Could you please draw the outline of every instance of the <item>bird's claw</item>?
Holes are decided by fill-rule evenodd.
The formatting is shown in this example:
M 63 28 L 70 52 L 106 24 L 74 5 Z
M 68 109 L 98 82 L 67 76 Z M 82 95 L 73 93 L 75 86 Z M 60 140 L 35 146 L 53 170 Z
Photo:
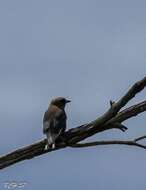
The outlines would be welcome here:
M 55 149 L 55 143 L 52 144 L 52 149 Z
M 45 146 L 44 150 L 47 151 L 49 149 L 55 149 L 56 148 L 55 143 L 50 146 L 47 144 Z
M 49 148 L 48 144 L 46 144 L 44 149 L 46 152 Z

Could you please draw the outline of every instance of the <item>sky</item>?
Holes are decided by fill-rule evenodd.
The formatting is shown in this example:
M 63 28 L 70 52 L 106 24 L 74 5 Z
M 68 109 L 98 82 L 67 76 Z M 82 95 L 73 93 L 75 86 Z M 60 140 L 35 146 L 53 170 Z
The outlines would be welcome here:
M 1 0 L 0 3 L 0 145 L 0 155 L 3 155 L 16 149 L 36 142 L 45 138 L 42 132 L 42 121 L 43 115 L 48 106 L 50 100 L 54 97 L 63 96 L 72 100 L 71 104 L 67 106 L 66 110 L 68 117 L 68 128 L 72 128 L 93 120 L 105 112 L 109 107 L 109 100 L 118 100 L 128 89 L 135 82 L 143 78 L 146 74 L 146 1 L 142 0 L 125 0 L 121 1 L 117 0 L 49 0 L 27 0 L 23 1 L 17 0 Z M 81 190 L 79 189 L 90 190 L 146 190 L 145 178 L 146 172 L 146 151 L 140 148 L 117 145 L 109 146 L 99 146 L 92 148 L 77 149 L 69 148 L 57 151 L 15 164 L 5 169 L 0 171 L 0 189 L 8 189 L 4 183 L 16 182 L 17 184 L 26 183 L 22 189 L 38 190 L 42 188 L 54 190 L 60 189 Z M 103 132 L 94 136 L 89 140 L 122 139 L 131 139 L 146 134 L 146 129 L 145 122 L 146 112 L 134 118 L 130 119 L 123 123 L 130 129 L 125 133 L 115 130 Z M 132 99 L 127 106 L 145 100 L 146 89 Z M 17 187 L 14 189 L 21 189 Z

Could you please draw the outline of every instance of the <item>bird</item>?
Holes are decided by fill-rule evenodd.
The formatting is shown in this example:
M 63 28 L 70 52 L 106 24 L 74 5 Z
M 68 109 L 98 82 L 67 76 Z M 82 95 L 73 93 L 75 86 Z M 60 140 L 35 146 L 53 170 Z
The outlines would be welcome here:
M 66 128 L 66 124 L 67 116 L 65 111 L 65 107 L 67 103 L 71 102 L 71 100 L 69 100 L 63 97 L 59 97 L 55 98 L 51 101 L 47 110 L 44 115 L 43 120 L 43 133 L 46 135 L 47 139 L 47 144 L 45 146 L 45 150 L 49 149 L 50 148 L 54 149 L 55 147 L 55 142 L 58 137 L 59 137 L 65 132 Z

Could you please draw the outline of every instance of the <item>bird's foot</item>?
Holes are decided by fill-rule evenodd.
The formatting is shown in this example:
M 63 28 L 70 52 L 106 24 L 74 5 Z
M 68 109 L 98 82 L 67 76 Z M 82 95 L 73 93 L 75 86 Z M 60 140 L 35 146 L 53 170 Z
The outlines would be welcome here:
M 44 150 L 47 151 L 49 149 L 49 145 L 47 144 L 46 143 Z
M 52 144 L 52 149 L 55 149 L 55 144 L 56 143 Z
M 56 148 L 55 143 L 51 145 L 47 144 L 45 146 L 44 150 L 47 151 L 49 149 L 55 149 Z

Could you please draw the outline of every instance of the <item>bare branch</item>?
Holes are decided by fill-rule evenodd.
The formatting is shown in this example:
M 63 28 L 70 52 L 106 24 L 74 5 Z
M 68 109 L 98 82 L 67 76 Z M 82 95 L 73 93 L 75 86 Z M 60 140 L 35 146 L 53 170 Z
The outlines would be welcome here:
M 140 141 L 141 140 L 146 139 L 146 135 L 139 137 L 133 140 L 136 142 Z
M 99 141 L 90 143 L 83 143 L 85 144 L 78 143 L 81 141 L 95 134 L 109 129 L 116 128 L 121 130 L 122 131 L 126 131 L 127 127 L 121 123 L 124 121 L 145 111 L 146 111 L 146 101 L 140 103 L 132 106 L 120 112 L 119 111 L 139 92 L 146 86 L 146 77 L 139 81 L 133 85 L 127 93 L 117 102 L 112 102 L 111 100 L 111 105 L 108 111 L 104 114 L 93 121 L 87 124 L 71 129 L 64 133 L 63 138 L 59 138 L 56 143 L 56 148 L 54 149 L 44 150 L 45 145 L 47 140 L 43 140 L 28 146 L 16 150 L 6 155 L 0 157 L 0 169 L 6 168 L 7 167 L 20 161 L 28 159 L 32 159 L 32 158 L 46 153 L 49 152 L 68 147 L 80 147 L 100 145 L 113 144 L 124 144 L 141 147 L 142 148 L 146 148 L 144 145 L 138 143 L 138 140 L 139 141 L 145 138 L 145 136 L 134 139 L 136 140 L 130 141 Z M 61 140 L 64 139 L 64 142 Z
M 128 119 L 138 115 L 139 114 L 145 111 L 146 111 L 146 101 L 142 101 L 144 102 L 141 102 L 130 107 L 126 109 L 125 109 L 117 114 L 116 117 L 115 117 L 108 122 L 107 124 L 110 123 L 118 122 L 120 123 Z
M 142 136 L 133 140 L 117 140 L 101 141 L 96 141 L 84 143 L 78 143 L 71 146 L 71 147 L 76 148 L 83 148 L 95 146 L 100 145 L 114 145 L 112 144 L 121 145 L 136 146 L 141 148 L 146 149 L 146 145 L 144 145 L 136 142 L 142 140 L 142 139 L 146 139 L 146 136 Z
M 89 125 L 82 126 L 82 128 L 80 130 L 80 136 L 77 136 L 71 139 L 70 142 L 72 144 L 74 144 L 82 140 L 86 139 L 86 138 L 95 134 L 99 131 L 99 129 L 103 127 L 104 124 L 110 120 L 115 117 L 122 107 L 123 107 L 138 93 L 146 86 L 146 77 L 145 77 L 140 81 L 136 82 L 128 91 L 116 104 L 116 102 L 112 104 L 112 105 L 108 111 L 100 117 L 99 117 L 95 120 L 94 121 L 89 123 Z
M 41 140 L 43 141 L 40 141 L 31 145 L 27 146 L 23 148 L 17 149 L 17 150 L 10 153 L 6 155 L 0 157 L 0 169 L 2 169 L 16 163 L 21 161 L 23 160 L 32 159 L 32 158 L 48 152 L 54 151 L 62 148 L 65 148 L 66 146 L 65 144 L 61 143 L 54 149 L 48 149 L 46 152 L 44 148 L 46 143 L 46 140 Z

